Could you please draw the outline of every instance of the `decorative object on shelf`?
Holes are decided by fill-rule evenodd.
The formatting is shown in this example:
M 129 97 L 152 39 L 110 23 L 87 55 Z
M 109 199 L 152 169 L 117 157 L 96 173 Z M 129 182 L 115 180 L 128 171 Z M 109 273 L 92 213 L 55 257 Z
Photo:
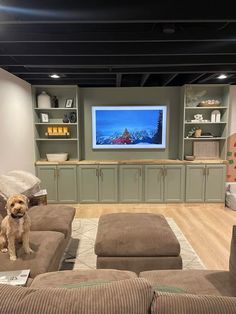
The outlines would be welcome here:
M 46 153 L 47 160 L 53 162 L 60 162 L 68 160 L 68 153 Z
M 196 129 L 194 126 L 193 128 L 190 128 L 192 129 L 188 132 L 187 137 L 188 138 L 189 138 L 193 137 Z
M 202 131 L 202 129 L 198 127 L 195 129 L 194 136 L 195 137 L 201 137 Z
M 54 127 L 49 127 L 47 128 L 47 132 L 45 132 L 45 135 L 49 137 L 57 137 L 55 138 L 62 137 L 69 137 L 70 135 L 70 131 L 69 133 L 68 127 L 56 127 L 52 126 Z
M 221 114 L 219 110 L 213 110 L 211 113 L 211 122 L 220 122 L 221 120 Z
M 63 121 L 63 123 L 69 123 L 70 121 L 68 115 L 69 114 L 64 114 Z
M 185 155 L 185 160 L 190 161 L 192 161 L 196 158 L 192 155 Z
M 212 159 L 219 159 L 219 141 L 194 141 L 193 146 L 193 154 L 195 157 L 195 159 L 207 159 L 205 160 Z
M 49 121 L 49 114 L 47 113 L 40 113 L 40 122 L 44 123 L 48 123 Z
M 57 96 L 52 96 L 51 103 L 53 108 L 58 108 L 59 106 L 59 102 Z
M 210 100 L 205 100 L 201 101 L 198 105 L 198 107 L 215 107 L 220 105 L 220 101 L 215 99 L 208 99 Z
M 73 106 L 73 99 L 66 99 L 65 106 L 67 108 L 72 108 Z
M 37 97 L 37 102 L 38 108 L 43 109 L 47 109 L 51 108 L 51 99 L 50 95 L 49 95 L 44 91 L 42 91 Z
M 69 119 L 70 123 L 76 123 L 77 119 L 76 112 L 72 112 L 70 113 L 69 114 Z
M 186 103 L 187 107 L 196 107 L 201 100 L 204 95 L 206 95 L 207 91 L 205 90 L 204 90 L 197 92 L 196 91 L 192 86 L 188 86 L 186 89 Z
M 202 122 L 203 118 L 203 115 L 201 114 L 195 114 L 194 117 L 195 121 L 200 122 Z

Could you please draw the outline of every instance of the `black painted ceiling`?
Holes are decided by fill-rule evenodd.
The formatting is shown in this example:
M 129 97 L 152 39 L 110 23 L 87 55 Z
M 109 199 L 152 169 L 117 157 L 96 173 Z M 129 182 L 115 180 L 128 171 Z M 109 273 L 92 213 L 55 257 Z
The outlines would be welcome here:
M 32 84 L 77 84 L 82 87 L 171 86 L 179 86 L 184 84 L 207 83 L 223 83 L 236 84 L 236 14 L 231 1 L 159 1 L 76 1 L 39 1 L 35 0 L 27 1 L 0 0 L 0 67 L 18 76 Z M 229 77 L 223 81 L 216 78 L 221 73 L 226 73 Z M 56 80 L 48 77 L 53 73 L 61 74 L 61 78 Z

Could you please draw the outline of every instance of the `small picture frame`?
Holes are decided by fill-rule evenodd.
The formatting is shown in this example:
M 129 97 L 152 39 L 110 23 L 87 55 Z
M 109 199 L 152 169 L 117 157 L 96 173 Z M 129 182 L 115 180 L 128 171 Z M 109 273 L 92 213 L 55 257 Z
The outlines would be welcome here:
M 72 108 L 73 106 L 73 99 L 66 99 L 65 106 L 67 108 Z
M 47 113 L 40 113 L 40 119 L 41 123 L 48 123 L 49 121 L 49 114 Z

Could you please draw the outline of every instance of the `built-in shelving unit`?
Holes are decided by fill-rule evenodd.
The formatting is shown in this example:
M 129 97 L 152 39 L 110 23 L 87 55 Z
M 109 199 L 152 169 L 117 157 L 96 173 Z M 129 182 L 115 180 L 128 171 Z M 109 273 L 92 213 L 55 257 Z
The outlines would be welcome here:
M 228 127 L 229 90 L 229 85 L 220 84 L 218 85 L 184 85 L 182 92 L 182 109 L 180 119 L 181 123 L 180 128 L 180 158 L 183 159 L 187 155 L 193 155 L 193 149 L 194 141 L 219 141 L 219 159 L 226 159 Z M 217 106 L 211 106 L 203 107 L 199 106 L 199 103 L 207 100 L 217 100 L 221 103 Z M 203 134 L 211 134 L 213 137 L 194 137 L 194 134 L 189 136 L 194 128 L 200 128 Z M 213 110 L 218 110 L 220 113 L 220 121 L 212 122 L 211 115 Z M 201 114 L 203 117 L 204 122 L 192 121 L 190 120 L 195 120 L 194 115 Z
M 46 159 L 46 153 L 55 153 L 68 152 L 71 160 L 80 160 L 80 152 L 79 133 L 78 129 L 80 116 L 79 113 L 78 87 L 75 85 L 38 85 L 32 87 L 33 102 L 34 108 L 35 143 L 36 161 Z M 37 96 L 40 92 L 44 91 L 51 96 L 56 96 L 58 100 L 58 108 L 51 107 L 46 109 L 38 108 L 37 100 Z M 69 136 L 65 138 L 50 138 L 45 134 L 48 127 L 55 127 L 67 127 L 69 131 Z M 64 115 L 68 115 L 72 112 L 76 113 L 77 121 L 74 123 L 67 123 L 63 122 Z M 41 117 L 41 113 L 47 113 L 49 118 L 49 122 L 42 122 Z M 73 99 L 73 106 L 70 108 L 65 107 L 66 99 Z

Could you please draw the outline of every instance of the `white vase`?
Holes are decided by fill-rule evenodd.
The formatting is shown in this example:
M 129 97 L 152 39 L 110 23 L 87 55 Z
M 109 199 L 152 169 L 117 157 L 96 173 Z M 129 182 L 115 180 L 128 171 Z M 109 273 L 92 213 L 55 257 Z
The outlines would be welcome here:
M 43 109 L 47 109 L 51 108 L 51 97 L 44 91 L 43 91 L 37 96 L 37 100 L 38 108 Z

